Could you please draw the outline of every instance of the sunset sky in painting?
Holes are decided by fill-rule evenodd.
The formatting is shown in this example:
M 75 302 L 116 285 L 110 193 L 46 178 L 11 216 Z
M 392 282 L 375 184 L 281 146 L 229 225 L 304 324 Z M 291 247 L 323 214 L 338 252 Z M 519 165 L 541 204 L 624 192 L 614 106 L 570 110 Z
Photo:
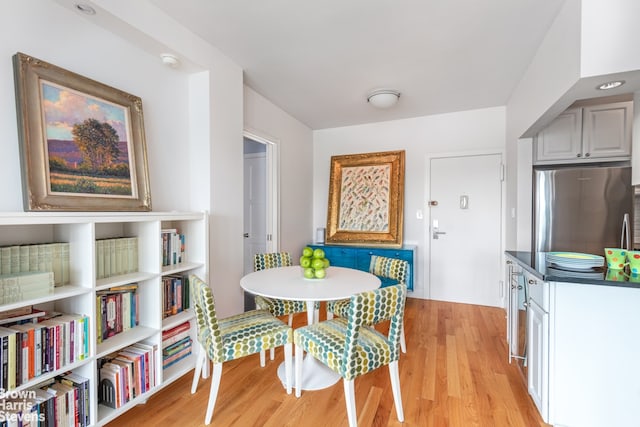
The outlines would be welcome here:
M 126 122 L 124 108 L 84 94 L 43 81 L 42 86 L 44 116 L 46 125 L 47 139 L 74 140 L 71 131 L 74 124 L 80 123 L 89 118 L 93 118 L 108 123 L 117 131 L 120 141 L 126 141 Z

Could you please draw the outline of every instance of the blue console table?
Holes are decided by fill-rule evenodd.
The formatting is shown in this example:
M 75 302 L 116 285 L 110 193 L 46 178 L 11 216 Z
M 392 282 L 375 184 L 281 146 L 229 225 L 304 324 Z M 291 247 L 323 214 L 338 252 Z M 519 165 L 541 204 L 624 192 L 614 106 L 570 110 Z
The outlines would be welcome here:
M 406 245 L 399 248 L 388 248 L 357 246 L 346 246 L 319 244 L 309 244 L 308 246 L 314 249 L 319 248 L 325 250 L 325 256 L 333 266 L 352 268 L 364 271 L 369 271 L 371 256 L 374 255 L 400 259 L 408 261 L 409 265 L 409 271 L 407 283 L 408 290 L 413 291 L 414 275 L 414 257 L 416 249 L 416 245 Z M 382 282 L 382 287 L 397 283 L 390 279 L 380 278 Z

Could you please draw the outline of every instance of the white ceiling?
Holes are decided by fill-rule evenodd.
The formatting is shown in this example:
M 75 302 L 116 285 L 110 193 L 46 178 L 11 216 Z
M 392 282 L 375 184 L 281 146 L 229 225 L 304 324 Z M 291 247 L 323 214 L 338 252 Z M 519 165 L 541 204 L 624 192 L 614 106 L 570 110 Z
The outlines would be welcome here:
M 505 105 L 510 95 L 526 69 L 564 0 L 277 0 L 151 0 L 154 4 L 213 45 L 243 68 L 245 83 L 275 104 L 313 129 L 319 129 Z M 378 110 L 366 102 L 367 94 L 376 88 L 392 88 L 402 92 L 398 104 L 390 110 Z

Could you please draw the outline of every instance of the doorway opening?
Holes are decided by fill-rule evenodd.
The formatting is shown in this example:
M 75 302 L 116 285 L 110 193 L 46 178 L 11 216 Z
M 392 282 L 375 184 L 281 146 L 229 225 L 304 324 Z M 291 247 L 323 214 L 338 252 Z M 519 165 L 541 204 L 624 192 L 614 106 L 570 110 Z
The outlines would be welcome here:
M 244 203 L 243 259 L 244 275 L 253 271 L 253 258 L 256 253 L 271 252 L 277 251 L 279 247 L 279 240 L 278 183 L 277 142 L 249 132 L 244 132 L 243 145 Z M 245 295 L 245 310 L 255 308 L 252 295 Z

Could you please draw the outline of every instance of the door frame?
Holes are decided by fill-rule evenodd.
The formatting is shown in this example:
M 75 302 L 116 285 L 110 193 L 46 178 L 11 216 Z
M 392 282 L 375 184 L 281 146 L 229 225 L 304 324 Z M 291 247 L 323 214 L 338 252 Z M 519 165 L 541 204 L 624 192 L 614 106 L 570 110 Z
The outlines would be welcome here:
M 265 145 L 266 149 L 266 198 L 266 231 L 267 235 L 266 244 L 266 252 L 277 252 L 279 247 L 279 208 L 280 204 L 279 197 L 279 141 L 268 136 L 260 135 L 258 131 L 245 129 L 243 132 L 243 137 Z
M 425 183 L 424 190 L 425 196 L 423 208 L 426 213 L 424 216 L 423 238 L 425 243 L 422 274 L 423 282 L 423 299 L 431 299 L 431 285 L 430 276 L 431 268 L 430 264 L 431 246 L 431 209 L 429 208 L 431 175 L 431 160 L 441 158 L 466 157 L 489 155 L 500 155 L 502 167 L 500 172 L 501 186 L 500 229 L 500 242 L 501 264 L 505 264 L 505 257 L 504 252 L 505 248 L 506 204 L 506 181 L 507 177 L 505 161 L 506 153 L 504 149 L 494 148 L 496 149 L 467 150 L 469 151 L 434 153 L 427 153 L 425 156 Z M 499 281 L 500 285 L 500 297 L 502 307 L 506 308 L 507 295 L 504 277 L 501 277 Z

